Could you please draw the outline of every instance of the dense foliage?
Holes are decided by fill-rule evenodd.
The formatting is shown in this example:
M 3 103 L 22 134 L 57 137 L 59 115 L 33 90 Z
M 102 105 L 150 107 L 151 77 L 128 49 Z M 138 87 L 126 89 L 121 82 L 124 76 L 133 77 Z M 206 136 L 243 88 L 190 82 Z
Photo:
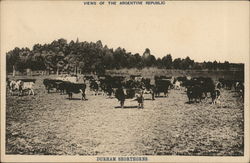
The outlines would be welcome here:
M 101 73 L 108 69 L 135 68 L 140 69 L 146 67 L 153 67 L 171 69 L 196 69 L 200 70 L 203 69 L 216 70 L 220 69 L 225 70 L 229 70 L 231 66 L 242 69 L 244 65 L 240 64 L 232 64 L 226 61 L 222 63 L 214 61 L 215 62 L 206 62 L 200 63 L 196 62 L 188 57 L 183 59 L 179 58 L 173 59 L 170 53 L 161 58 L 156 58 L 152 53 L 151 55 L 150 49 L 146 48 L 144 53 L 141 55 L 137 53 L 133 54 L 120 47 L 114 50 L 112 48 L 108 48 L 106 44 L 104 47 L 100 40 L 95 43 L 91 42 L 79 42 L 78 39 L 74 42 L 74 41 L 67 42 L 67 40 L 63 39 L 58 39 L 49 44 L 35 44 L 32 49 L 26 48 L 21 48 L 21 49 L 17 47 L 7 53 L 6 59 L 7 67 L 7 72 L 11 72 L 14 69 L 22 72 L 26 69 L 37 70 L 43 70 L 57 72 L 78 72 L 82 73 L 87 72 L 94 72 Z

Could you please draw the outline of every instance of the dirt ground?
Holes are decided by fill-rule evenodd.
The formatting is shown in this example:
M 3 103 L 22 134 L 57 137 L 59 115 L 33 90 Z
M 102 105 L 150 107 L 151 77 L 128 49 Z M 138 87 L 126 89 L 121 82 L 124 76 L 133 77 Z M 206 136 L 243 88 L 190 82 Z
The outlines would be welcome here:
M 114 98 L 110 99 L 102 95 L 95 96 L 87 89 L 87 101 L 80 101 L 80 94 L 73 95 L 74 100 L 68 100 L 66 95 L 61 95 L 58 93 L 47 93 L 42 83 L 42 79 L 38 79 L 35 84 L 35 96 L 11 96 L 7 91 L 6 116 L 6 154 L 22 154 L 31 155 L 35 154 L 44 155 L 117 155 L 121 156 L 132 155 L 175 155 L 224 156 L 242 156 L 244 153 L 244 106 L 242 101 L 237 97 L 237 93 L 229 90 L 221 90 L 222 95 L 220 100 L 220 104 L 212 105 L 210 99 L 205 100 L 201 103 L 187 104 L 188 99 L 184 90 L 170 90 L 169 97 L 159 97 L 154 101 L 150 100 L 150 95 L 145 95 L 145 109 L 137 109 L 137 102 L 131 99 L 125 100 L 125 108 L 119 108 L 119 102 Z

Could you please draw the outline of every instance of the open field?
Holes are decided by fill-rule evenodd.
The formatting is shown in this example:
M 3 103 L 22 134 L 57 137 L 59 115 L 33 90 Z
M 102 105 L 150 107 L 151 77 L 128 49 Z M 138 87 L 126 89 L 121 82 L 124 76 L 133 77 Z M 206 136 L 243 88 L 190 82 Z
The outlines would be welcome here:
M 130 99 L 126 100 L 124 109 L 119 108 L 119 102 L 114 98 L 110 99 L 101 95 L 95 96 L 87 89 L 87 101 L 80 101 L 80 95 L 73 95 L 74 100 L 67 100 L 68 96 L 57 93 L 47 93 L 42 83 L 44 77 L 36 76 L 37 80 L 35 84 L 35 96 L 11 96 L 7 91 L 6 116 L 6 154 L 26 154 L 30 155 L 34 154 L 45 155 L 117 155 L 121 156 L 130 155 L 174 155 L 225 156 L 242 156 L 244 152 L 244 106 L 241 100 L 237 97 L 237 93 L 229 90 L 221 90 L 222 95 L 220 100 L 220 104 L 211 105 L 211 99 L 204 100 L 202 103 L 187 104 L 188 99 L 184 90 L 170 90 L 169 97 L 160 97 L 153 101 L 149 99 L 149 95 L 145 96 L 145 109 L 137 109 L 137 102 Z

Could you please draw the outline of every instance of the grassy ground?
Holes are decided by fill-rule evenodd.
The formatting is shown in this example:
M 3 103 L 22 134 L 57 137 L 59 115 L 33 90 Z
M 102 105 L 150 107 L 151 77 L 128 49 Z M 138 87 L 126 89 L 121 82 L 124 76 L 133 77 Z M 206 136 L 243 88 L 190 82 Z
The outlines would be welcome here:
M 161 97 L 152 102 L 149 95 L 145 95 L 145 109 L 137 109 L 137 102 L 130 99 L 125 101 L 125 108 L 121 109 L 116 98 L 110 99 L 101 95 L 95 96 L 87 89 L 87 101 L 81 101 L 79 94 L 73 95 L 74 100 L 68 100 L 66 95 L 60 95 L 57 93 L 52 93 L 48 94 L 43 86 L 41 77 L 36 77 L 37 79 L 35 86 L 35 96 L 22 96 L 24 97 L 11 96 L 7 92 L 6 121 L 6 154 L 19 154 L 62 155 L 169 155 L 230 156 L 243 156 L 244 142 L 244 107 L 242 101 L 237 97 L 237 93 L 229 90 L 222 90 L 222 96 L 220 100 L 221 104 L 211 105 L 211 99 L 205 100 L 201 103 L 187 104 L 188 100 L 186 94 L 183 90 L 171 90 L 168 97 Z

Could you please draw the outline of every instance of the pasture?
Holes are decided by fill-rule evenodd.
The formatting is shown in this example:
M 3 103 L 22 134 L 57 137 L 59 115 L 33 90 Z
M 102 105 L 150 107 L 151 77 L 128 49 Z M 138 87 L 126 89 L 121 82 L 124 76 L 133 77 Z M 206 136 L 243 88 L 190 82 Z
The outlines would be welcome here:
M 135 155 L 171 155 L 202 156 L 243 156 L 244 152 L 244 103 L 238 98 L 237 93 L 231 90 L 221 90 L 220 104 L 211 105 L 211 98 L 205 100 L 201 103 L 187 104 L 188 99 L 184 90 L 175 90 L 171 89 L 168 97 L 159 97 L 152 101 L 149 95 L 145 95 L 144 109 L 137 109 L 137 101 L 130 99 L 125 100 L 125 108 L 121 108 L 116 98 L 111 98 L 101 95 L 94 96 L 88 87 L 86 94 L 87 101 L 80 100 L 80 95 L 76 94 L 73 95 L 73 100 L 67 100 L 68 96 L 57 93 L 47 93 L 42 82 L 45 77 L 41 76 L 35 76 L 37 80 L 34 87 L 35 96 L 11 96 L 7 91 L 6 100 L 6 154 L 45 155 L 116 155 L 120 156 Z

